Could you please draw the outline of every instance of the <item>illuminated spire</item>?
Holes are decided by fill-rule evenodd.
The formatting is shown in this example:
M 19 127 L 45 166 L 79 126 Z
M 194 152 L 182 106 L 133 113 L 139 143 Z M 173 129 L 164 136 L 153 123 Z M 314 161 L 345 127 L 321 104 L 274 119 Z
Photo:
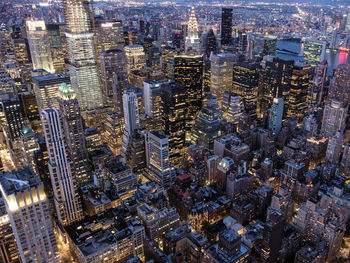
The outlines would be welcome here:
M 188 23 L 188 27 L 187 38 L 190 38 L 192 40 L 198 39 L 198 24 L 197 19 L 195 14 L 195 10 L 193 6 L 192 7 L 191 14 Z
M 195 14 L 195 10 L 193 6 L 192 7 L 190 17 L 188 23 L 188 29 L 185 44 L 185 51 L 193 50 L 194 51 L 200 53 L 200 43 L 198 35 L 198 24 L 197 19 Z

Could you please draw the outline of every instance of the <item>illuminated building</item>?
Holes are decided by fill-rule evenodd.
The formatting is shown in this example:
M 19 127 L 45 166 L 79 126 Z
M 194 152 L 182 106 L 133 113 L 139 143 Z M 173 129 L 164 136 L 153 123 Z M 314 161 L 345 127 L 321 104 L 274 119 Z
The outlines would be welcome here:
M 286 221 L 290 222 L 292 218 L 294 210 L 294 203 L 291 195 L 292 195 L 291 191 L 292 190 L 288 189 L 288 186 L 284 184 L 279 187 L 278 192 L 273 195 L 272 197 L 271 204 L 268 209 L 267 212 L 267 220 L 269 220 L 270 216 L 274 210 L 278 212 L 285 217 Z
M 0 252 L 1 250 L 0 257 L 0 261 L 4 263 L 19 263 L 20 261 L 18 251 L 16 245 L 15 237 L 13 231 L 11 227 L 9 215 L 7 214 L 5 204 L 3 199 L 1 199 L 0 204 Z
M 69 244 L 73 257 L 79 262 L 100 263 L 102 260 L 108 262 L 121 262 L 135 255 L 142 259 L 144 258 L 143 242 L 145 238 L 145 230 L 141 223 L 134 218 L 126 220 L 125 218 L 130 216 L 121 214 L 119 211 L 124 209 L 110 209 L 93 216 L 88 217 L 70 226 L 66 227 L 66 231 L 68 238 Z
M 347 105 L 350 103 L 350 64 L 346 64 L 342 65 L 339 65 L 336 72 L 336 79 L 333 87 L 330 88 L 328 98 L 335 99 L 342 102 Z
M 240 124 L 240 122 L 243 122 L 246 117 L 246 115 L 243 101 L 241 101 L 239 96 L 233 96 L 232 92 L 229 97 L 229 101 L 228 106 L 224 113 L 224 116 L 228 122 L 234 123 L 236 125 Z
M 296 63 L 293 68 L 290 86 L 288 106 L 287 116 L 293 115 L 297 116 L 299 123 L 303 118 L 308 109 L 307 100 L 307 96 L 309 91 L 312 84 L 312 76 L 313 78 L 312 68 L 308 65 Z
M 232 45 L 232 17 L 233 9 L 231 8 L 222 8 L 221 25 L 221 45 L 224 46 L 228 46 Z
M 237 262 L 241 263 L 245 263 L 249 262 L 249 255 L 250 251 L 248 247 L 241 242 L 241 238 L 233 229 L 229 229 L 224 231 L 219 234 L 218 242 L 217 242 L 205 249 L 203 255 L 202 262 L 207 263 L 218 263 L 222 262 L 229 263 L 233 263 Z
M 335 135 L 330 137 L 328 143 L 325 160 L 337 164 L 339 161 L 340 156 L 342 149 L 343 141 L 344 137 L 342 133 L 338 132 Z
M 314 70 L 314 75 L 312 83 L 312 86 L 308 95 L 308 105 L 310 109 L 312 107 L 323 102 L 325 95 L 325 86 L 327 77 L 327 73 L 328 65 L 327 60 L 323 60 Z
M 90 152 L 102 146 L 102 141 L 100 132 L 96 127 L 93 127 L 85 129 L 84 134 L 86 142 L 86 147 L 88 151 L 89 152 Z
M 44 191 L 44 186 L 42 182 L 39 178 L 29 167 L 14 171 L 5 173 L 0 176 L 0 189 L 5 202 L 6 208 L 14 235 L 16 240 L 17 248 L 22 262 L 38 262 L 59 263 L 60 261 L 55 236 L 51 219 L 48 200 Z
M 98 52 L 98 56 L 103 52 L 105 52 L 112 49 L 120 49 L 122 50 L 124 46 L 123 31 L 123 26 L 122 21 L 118 20 L 107 20 L 95 19 L 96 35 Z
M 211 73 L 210 90 L 213 95 L 217 98 L 220 108 L 222 107 L 222 103 L 224 91 L 232 91 L 233 68 L 234 60 L 234 55 L 229 53 L 221 53 L 217 55 L 210 55 L 211 68 L 210 69 Z
M 23 128 L 24 121 L 22 112 L 22 108 L 20 104 L 20 101 L 14 98 L 10 98 L 12 99 L 1 101 L 2 111 L 4 115 L 5 119 L 5 123 L 8 127 L 9 136 L 11 140 L 13 140 L 19 137 Z
M 68 75 L 61 73 L 59 74 L 47 74 L 39 76 L 34 76 L 32 79 L 34 87 L 33 89 L 35 94 L 39 110 L 40 111 L 43 109 L 52 108 L 50 107 L 58 108 L 58 100 L 57 102 L 58 95 L 58 91 L 60 87 L 63 83 L 70 85 L 70 79 Z
M 215 106 L 208 103 L 209 105 L 204 106 L 201 110 L 192 127 L 191 136 L 191 143 L 195 145 L 198 140 L 200 144 L 204 146 L 208 149 L 213 149 L 214 141 L 219 135 L 220 137 L 219 118 L 220 113 Z M 210 93 L 208 96 L 212 96 Z
M 187 34 L 185 40 L 185 51 L 186 53 L 192 50 L 192 51 L 197 53 L 201 53 L 201 47 L 198 32 L 198 25 L 197 18 L 196 18 L 194 6 L 192 6 L 191 12 L 188 23 Z
M 311 114 L 306 116 L 305 116 L 303 120 L 303 129 L 306 134 L 311 137 L 316 135 L 318 128 L 318 124 L 317 120 L 313 114 Z
M 64 51 L 64 47 L 62 41 L 61 33 L 61 29 L 59 24 L 48 24 L 46 25 L 47 29 L 47 37 L 49 42 L 52 61 L 55 74 L 56 73 L 63 73 L 65 70 Z
M 174 82 L 170 82 L 161 85 L 160 95 L 161 101 L 162 127 L 164 131 L 169 137 L 169 151 L 170 161 L 174 166 L 181 163 L 186 150 L 185 145 L 185 132 L 186 118 L 185 120 L 187 104 L 186 103 L 186 98 L 185 87 L 178 83 Z
M 162 84 L 165 84 L 170 82 L 170 80 L 162 80 L 158 81 L 152 80 L 147 80 L 143 82 L 143 86 L 142 88 L 143 92 L 143 96 L 144 112 L 146 116 L 153 118 L 157 118 L 157 115 L 161 114 L 160 112 L 160 108 L 159 101 L 157 101 L 157 96 L 161 87 Z
M 270 113 L 269 128 L 270 129 L 272 130 L 275 136 L 276 138 L 281 130 L 283 113 L 284 106 L 283 99 L 281 98 L 275 98 L 272 105 L 270 109 Z
M 137 213 L 145 227 L 146 232 L 148 237 L 157 241 L 161 241 L 163 234 L 173 230 L 180 225 L 180 219 L 179 215 L 176 211 L 176 209 L 172 207 L 168 208 L 166 207 L 159 209 L 152 207 L 147 204 L 143 204 L 137 208 Z
M 125 162 L 131 167 L 133 172 L 137 172 L 146 167 L 146 155 L 144 130 L 140 129 L 136 129 L 133 133 L 130 139 L 130 141 L 129 146 L 125 154 Z
M 203 55 L 197 55 L 188 54 L 184 55 L 179 55 L 175 57 L 174 80 L 181 84 L 185 87 L 186 101 L 186 140 L 189 141 L 190 139 L 190 131 L 195 119 L 197 116 L 201 108 L 202 92 L 203 66 Z
M 81 187 L 80 190 L 82 198 L 82 202 L 85 209 L 88 215 L 91 216 L 95 215 L 104 211 L 111 208 L 114 208 L 121 205 L 122 204 L 122 200 L 118 197 L 118 195 L 112 192 L 105 193 L 102 188 L 98 187 L 94 184 L 88 184 Z
M 245 30 L 239 30 L 236 34 L 235 43 L 235 47 L 237 52 L 242 55 L 246 55 L 246 54 L 248 50 L 248 36 Z
M 121 152 L 124 156 L 129 146 L 131 136 L 134 131 L 139 128 L 140 123 L 139 114 L 138 98 L 137 94 L 134 90 L 130 89 L 126 91 L 125 91 L 123 95 L 124 123 L 124 132 Z
M 155 81 L 153 80 L 148 80 L 144 81 L 142 91 L 143 89 L 143 97 L 144 113 L 146 117 L 144 126 L 149 130 L 163 130 L 163 123 L 162 114 L 163 116 L 162 107 L 162 100 L 160 95 L 161 93 L 161 88 L 162 84 L 166 84 L 172 81 L 166 79 L 166 80 Z
M 285 107 L 288 105 L 290 85 L 292 74 L 294 62 L 293 60 L 284 60 L 279 58 L 267 57 L 263 64 L 264 64 L 261 74 L 261 77 L 259 85 L 259 90 L 260 92 L 258 100 L 259 102 L 259 114 L 261 115 L 270 107 L 273 102 L 274 98 L 282 98 L 285 103 Z
M 57 215 L 59 220 L 63 225 L 67 225 L 82 218 L 82 209 L 80 199 L 77 191 L 78 185 L 75 175 L 72 161 L 68 159 L 67 146 L 64 137 L 64 126 L 61 118 L 60 117 L 60 111 L 53 108 L 42 110 L 41 116 L 49 158 L 48 164 L 54 195 L 54 201 Z
M 166 47 L 162 49 L 161 56 L 162 67 L 164 75 L 167 76 L 168 72 L 168 62 L 173 59 L 177 54 L 177 53 L 176 49 L 168 46 L 166 46 Z
M 341 133 L 343 133 L 345 128 L 345 123 L 347 116 L 347 107 L 344 107 L 342 103 L 338 101 L 334 100 L 329 100 L 325 105 L 323 115 L 321 130 L 321 135 L 322 135 L 329 138 L 335 135 L 338 130 Z
M 115 107 L 116 111 L 122 112 L 122 97 L 124 92 L 127 88 L 127 78 L 128 80 L 127 72 L 126 57 L 124 51 L 117 49 L 110 49 L 100 54 L 101 64 L 101 75 L 103 87 L 103 95 L 104 103 L 111 107 Z
M 253 58 L 256 56 L 267 56 L 265 55 L 275 56 L 276 52 L 277 44 L 277 37 L 275 36 L 254 35 L 249 35 L 248 38 L 249 38 L 248 43 L 248 52 L 249 58 Z
M 106 175 L 102 175 L 103 179 L 107 177 L 111 185 L 111 186 L 122 200 L 126 200 L 136 194 L 137 189 L 138 179 L 136 175 L 132 173 L 131 167 L 125 164 L 123 156 L 119 156 L 112 158 L 108 161 L 105 162 L 104 171 Z
M 129 75 L 131 71 L 136 70 L 142 70 L 145 68 L 146 64 L 146 59 L 144 49 L 141 45 L 132 45 L 128 46 L 125 46 L 124 50 L 125 50 L 127 65 L 127 71 Z
M 12 42 L 13 50 L 17 66 L 21 68 L 25 66 L 26 64 L 31 62 L 30 52 L 27 39 L 23 38 L 12 38 Z
M 72 88 L 76 92 L 79 105 L 84 112 L 88 107 L 93 106 L 99 107 L 103 105 L 102 92 L 100 85 L 100 81 L 94 45 L 94 38 L 91 26 L 91 22 L 89 5 L 89 1 L 85 0 L 64 0 L 63 3 L 66 26 L 66 35 L 69 59 L 69 70 Z
M 317 66 L 320 62 L 324 60 L 325 56 L 326 48 L 326 41 L 321 41 L 313 39 L 307 39 L 304 41 L 303 48 L 303 57 L 306 63 L 312 66 L 313 67 Z
M 106 120 L 104 124 L 104 128 L 103 141 L 107 143 L 109 148 L 113 153 L 115 155 L 119 155 L 121 150 L 123 137 L 124 128 L 124 124 L 122 115 L 120 113 L 114 112 L 108 112 L 107 115 Z
M 34 170 L 34 159 L 35 151 L 39 150 L 39 146 L 38 141 L 35 134 L 29 127 L 25 126 L 24 127 L 21 133 L 21 139 L 22 149 L 24 156 L 26 166 L 32 166 Z
M 170 163 L 169 154 L 169 137 L 162 132 L 156 131 L 147 132 L 145 141 L 146 147 L 146 156 L 147 166 L 151 171 L 153 176 L 155 180 L 163 186 L 169 186 L 173 179 L 173 169 Z
M 244 103 L 244 107 L 246 112 L 252 117 L 256 117 L 257 107 L 257 102 L 259 79 L 259 65 L 254 63 L 241 62 L 234 65 L 233 68 L 233 89 L 232 89 L 235 94 L 240 96 L 240 98 Z
M 53 63 L 48 34 L 44 20 L 32 21 L 34 20 L 27 20 L 26 22 L 27 36 L 30 49 L 33 66 L 34 69 L 43 69 L 53 74 L 55 71 Z
M 59 89 L 58 101 L 59 105 L 59 110 L 62 121 L 65 138 L 67 145 L 67 151 L 69 159 L 72 161 L 72 169 L 76 179 L 76 183 L 81 184 L 87 183 L 90 179 L 89 173 L 88 158 L 85 142 L 85 139 L 83 125 L 83 120 L 80 112 L 80 108 L 77 101 L 75 92 L 67 84 L 62 83 Z
M 147 65 L 147 66 L 151 68 L 152 69 L 160 69 L 161 65 L 161 57 L 160 50 L 159 48 L 155 46 L 151 46 L 148 51 L 147 58 L 148 56 Z
M 18 97 L 20 101 L 22 108 L 24 117 L 31 122 L 38 120 L 40 120 L 40 118 L 36 98 L 33 91 L 29 91 L 27 92 L 22 92 L 18 93 Z
M 202 92 L 203 98 L 209 91 L 210 93 L 211 77 L 211 63 L 209 59 L 204 62 L 203 77 L 203 87 Z

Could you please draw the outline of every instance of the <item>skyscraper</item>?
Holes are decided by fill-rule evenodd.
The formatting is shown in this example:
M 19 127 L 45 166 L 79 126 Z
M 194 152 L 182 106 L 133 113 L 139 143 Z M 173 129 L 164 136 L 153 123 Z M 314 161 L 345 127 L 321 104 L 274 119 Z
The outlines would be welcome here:
M 285 103 L 285 113 L 288 105 L 289 97 L 289 93 L 292 73 L 293 69 L 294 61 L 292 60 L 284 60 L 279 58 L 267 57 L 264 62 L 264 66 L 261 72 L 259 87 L 259 113 L 262 114 L 270 107 L 273 102 L 274 98 L 282 98 Z
M 33 83 L 33 87 L 39 110 L 46 109 L 51 107 L 58 108 L 58 100 L 57 102 L 58 95 L 58 91 L 62 83 L 70 85 L 70 77 L 65 74 L 61 73 L 59 74 L 46 74 L 39 76 L 34 76 L 32 79 Z
M 307 111 L 308 107 L 307 102 L 307 96 L 312 84 L 313 71 L 310 65 L 302 63 L 296 63 L 293 67 L 291 82 L 289 94 L 288 109 L 287 116 L 295 115 L 298 119 L 299 123 L 303 119 L 304 115 Z
M 68 47 L 69 61 L 69 71 L 71 79 L 72 88 L 76 92 L 80 107 L 84 111 L 90 106 L 95 106 L 99 107 L 103 105 L 102 92 L 100 85 L 100 80 L 96 60 L 96 56 L 94 46 L 94 38 L 91 26 L 91 21 L 90 17 L 89 4 L 89 0 L 63 0 L 66 28 L 66 34 Z
M 75 92 L 67 84 L 63 83 L 59 89 L 58 101 L 60 113 L 62 121 L 65 138 L 67 145 L 67 150 L 69 158 L 72 162 L 73 166 L 72 167 L 74 175 L 76 179 L 76 183 L 81 184 L 88 183 L 90 178 L 89 175 L 89 168 L 87 151 L 86 149 L 83 122 Z
M 329 138 L 325 159 L 330 162 L 337 164 L 339 160 L 340 154 L 342 149 L 343 141 L 344 137 L 342 133 L 338 131 L 335 135 Z
M 328 65 L 327 60 L 325 60 L 319 64 L 314 70 L 314 74 L 311 88 L 308 95 L 308 104 L 309 108 L 317 104 L 319 104 L 323 102 L 325 94 L 325 90 L 324 90 L 326 82 Z
M 0 251 L 1 249 L 0 257 L 0 261 L 4 263 L 20 263 L 20 256 L 17 250 L 15 237 L 12 229 L 10 219 L 8 213 L 7 214 L 5 203 L 3 199 L 1 199 L 0 202 Z
M 78 187 L 74 172 L 72 161 L 68 159 L 67 146 L 64 137 L 64 128 L 59 110 L 52 108 L 41 111 L 42 124 L 44 131 L 45 137 L 49 158 L 48 164 L 54 195 L 54 201 L 57 215 L 61 224 L 68 225 L 82 218 L 82 209 L 80 199 L 77 191 Z
M 342 102 L 341 102 L 334 100 L 329 100 L 325 105 L 323 115 L 321 130 L 321 135 L 322 135 L 329 138 L 335 135 L 338 130 L 341 133 L 343 133 L 345 128 L 345 123 L 347 116 L 348 111 L 347 107 L 343 106 Z
M 150 170 L 154 172 L 159 179 L 158 182 L 164 185 L 169 185 L 171 180 L 171 167 L 169 159 L 169 147 L 168 136 L 161 132 L 156 131 L 152 131 L 147 133 L 146 138 L 146 155 L 147 165 Z
M 216 98 L 211 95 L 209 92 L 207 96 L 206 95 L 207 105 L 203 106 L 198 116 L 195 121 L 191 131 L 191 143 L 195 145 L 199 141 L 201 145 L 205 146 L 208 149 L 213 149 L 214 140 L 221 134 L 219 126 L 219 117 L 220 113 L 218 109 Z
M 138 98 L 137 94 L 134 90 L 130 89 L 126 91 L 125 91 L 123 95 L 123 100 L 124 122 L 124 132 L 121 153 L 122 151 L 122 155 L 125 155 L 127 150 L 128 149 L 131 138 L 134 131 L 139 128 L 140 121 L 139 116 Z
M 51 23 L 53 24 L 48 24 L 46 25 L 47 29 L 48 41 L 50 48 L 50 49 L 52 60 L 54 71 L 57 73 L 61 73 L 65 71 L 65 53 L 66 49 L 62 41 L 61 33 L 61 29 L 59 24 L 55 24 Z
M 201 52 L 200 48 L 201 49 L 199 37 L 198 32 L 199 31 L 198 26 L 197 17 L 196 19 L 195 10 L 193 6 L 192 5 L 191 13 L 189 18 L 188 25 L 187 34 L 185 40 L 185 51 L 186 53 L 191 50 L 194 52 L 200 53 Z
M 205 44 L 205 53 L 207 58 L 209 58 L 212 51 L 215 55 L 216 54 L 218 50 L 216 37 L 215 36 L 213 29 L 210 29 L 206 37 Z
M 210 57 L 211 65 L 211 85 L 210 83 L 211 92 L 217 99 L 220 107 L 222 106 L 222 102 L 224 93 L 224 91 L 232 91 L 233 68 L 234 58 L 233 54 L 227 53 L 221 53 Z
M 273 132 L 275 137 L 277 137 L 280 131 L 282 124 L 283 111 L 284 107 L 283 99 L 281 98 L 275 98 L 273 101 L 273 103 L 270 109 L 270 114 L 269 127 Z
M 118 20 L 111 20 L 95 19 L 96 21 L 96 33 L 98 53 L 97 55 L 98 57 L 101 53 L 111 49 L 123 49 L 124 45 L 123 32 L 123 26 L 122 21 Z
M 350 63 L 347 64 L 339 65 L 336 72 L 336 77 L 334 85 L 330 87 L 329 94 L 329 98 L 339 100 L 337 101 L 342 101 L 347 106 L 350 102 Z
M 201 108 L 202 92 L 203 85 L 202 81 L 203 77 L 203 55 L 195 55 L 187 54 L 185 55 L 179 55 L 175 57 L 174 80 L 184 86 L 186 90 L 186 140 L 190 141 L 190 131 L 195 120 Z
M 185 133 L 186 117 L 185 119 L 187 106 L 186 103 L 186 91 L 184 86 L 178 83 L 174 82 L 169 82 L 161 85 L 160 95 L 161 101 L 162 123 L 163 128 L 166 134 L 169 135 L 169 155 L 171 163 L 175 166 L 181 163 L 186 150 L 185 145 Z
M 43 20 L 36 20 L 38 21 L 31 20 L 26 21 L 27 36 L 30 49 L 33 66 L 34 69 L 43 69 L 51 73 L 55 72 L 51 53 L 48 35 L 45 23 Z
M 223 8 L 222 11 L 222 15 L 221 34 L 221 45 L 224 46 L 228 46 L 232 44 L 232 17 L 233 9 L 231 8 Z
M 244 102 L 245 110 L 251 117 L 256 117 L 257 111 L 257 102 L 259 79 L 259 71 L 260 73 L 259 65 L 255 63 L 244 62 L 240 62 L 235 64 L 233 68 L 233 92 L 237 95 L 239 95 L 241 100 Z
M 6 123 L 8 127 L 8 135 L 12 141 L 13 140 L 19 137 L 23 128 L 24 120 L 22 112 L 22 108 L 20 102 L 20 101 L 15 98 L 10 98 L 12 99 L 1 101 L 2 111 L 4 115 Z
M 101 72 L 103 88 L 103 95 L 104 103 L 110 107 L 114 107 L 117 111 L 122 112 L 122 99 L 123 93 L 127 88 L 128 85 L 127 80 L 127 69 L 125 51 L 118 49 L 111 49 L 104 52 L 100 54 L 101 64 Z
M 304 41 L 303 52 L 303 57 L 306 63 L 312 66 L 313 67 L 317 66 L 319 63 L 325 59 L 326 51 L 326 41 L 320 41 L 316 39 L 307 39 Z
M 130 46 L 125 46 L 124 50 L 125 50 L 126 57 L 127 63 L 127 71 L 129 75 L 131 71 L 136 70 L 141 70 L 145 68 L 146 66 L 146 59 L 144 49 L 141 45 L 128 45 Z
M 48 199 L 44 191 L 44 186 L 39 177 L 28 166 L 20 170 L 5 173 L 0 176 L 0 187 L 1 193 L 5 201 L 6 208 L 16 240 L 18 251 L 22 262 L 36 262 L 59 263 L 60 261 L 56 240 L 50 215 Z

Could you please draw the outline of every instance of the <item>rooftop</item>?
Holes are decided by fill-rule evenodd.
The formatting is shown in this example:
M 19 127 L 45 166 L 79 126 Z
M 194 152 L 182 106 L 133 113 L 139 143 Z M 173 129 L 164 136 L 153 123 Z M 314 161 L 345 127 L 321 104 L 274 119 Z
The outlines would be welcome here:
M 4 192 L 8 195 L 9 195 L 29 189 L 33 187 L 36 187 L 42 184 L 42 182 L 40 179 L 31 168 L 32 167 L 27 166 L 27 167 L 9 172 L 2 173 L 0 176 L 0 184 Z

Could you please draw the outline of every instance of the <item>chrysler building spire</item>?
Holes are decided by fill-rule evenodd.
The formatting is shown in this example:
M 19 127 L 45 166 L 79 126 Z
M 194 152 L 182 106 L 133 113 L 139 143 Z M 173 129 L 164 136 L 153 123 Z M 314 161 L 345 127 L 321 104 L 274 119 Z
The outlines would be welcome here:
M 192 7 L 192 8 L 190 16 L 188 23 L 188 29 L 185 44 L 185 52 L 187 52 L 191 50 L 199 53 L 200 51 L 200 43 L 198 35 L 198 24 L 197 19 L 195 14 L 195 10 L 193 6 Z

